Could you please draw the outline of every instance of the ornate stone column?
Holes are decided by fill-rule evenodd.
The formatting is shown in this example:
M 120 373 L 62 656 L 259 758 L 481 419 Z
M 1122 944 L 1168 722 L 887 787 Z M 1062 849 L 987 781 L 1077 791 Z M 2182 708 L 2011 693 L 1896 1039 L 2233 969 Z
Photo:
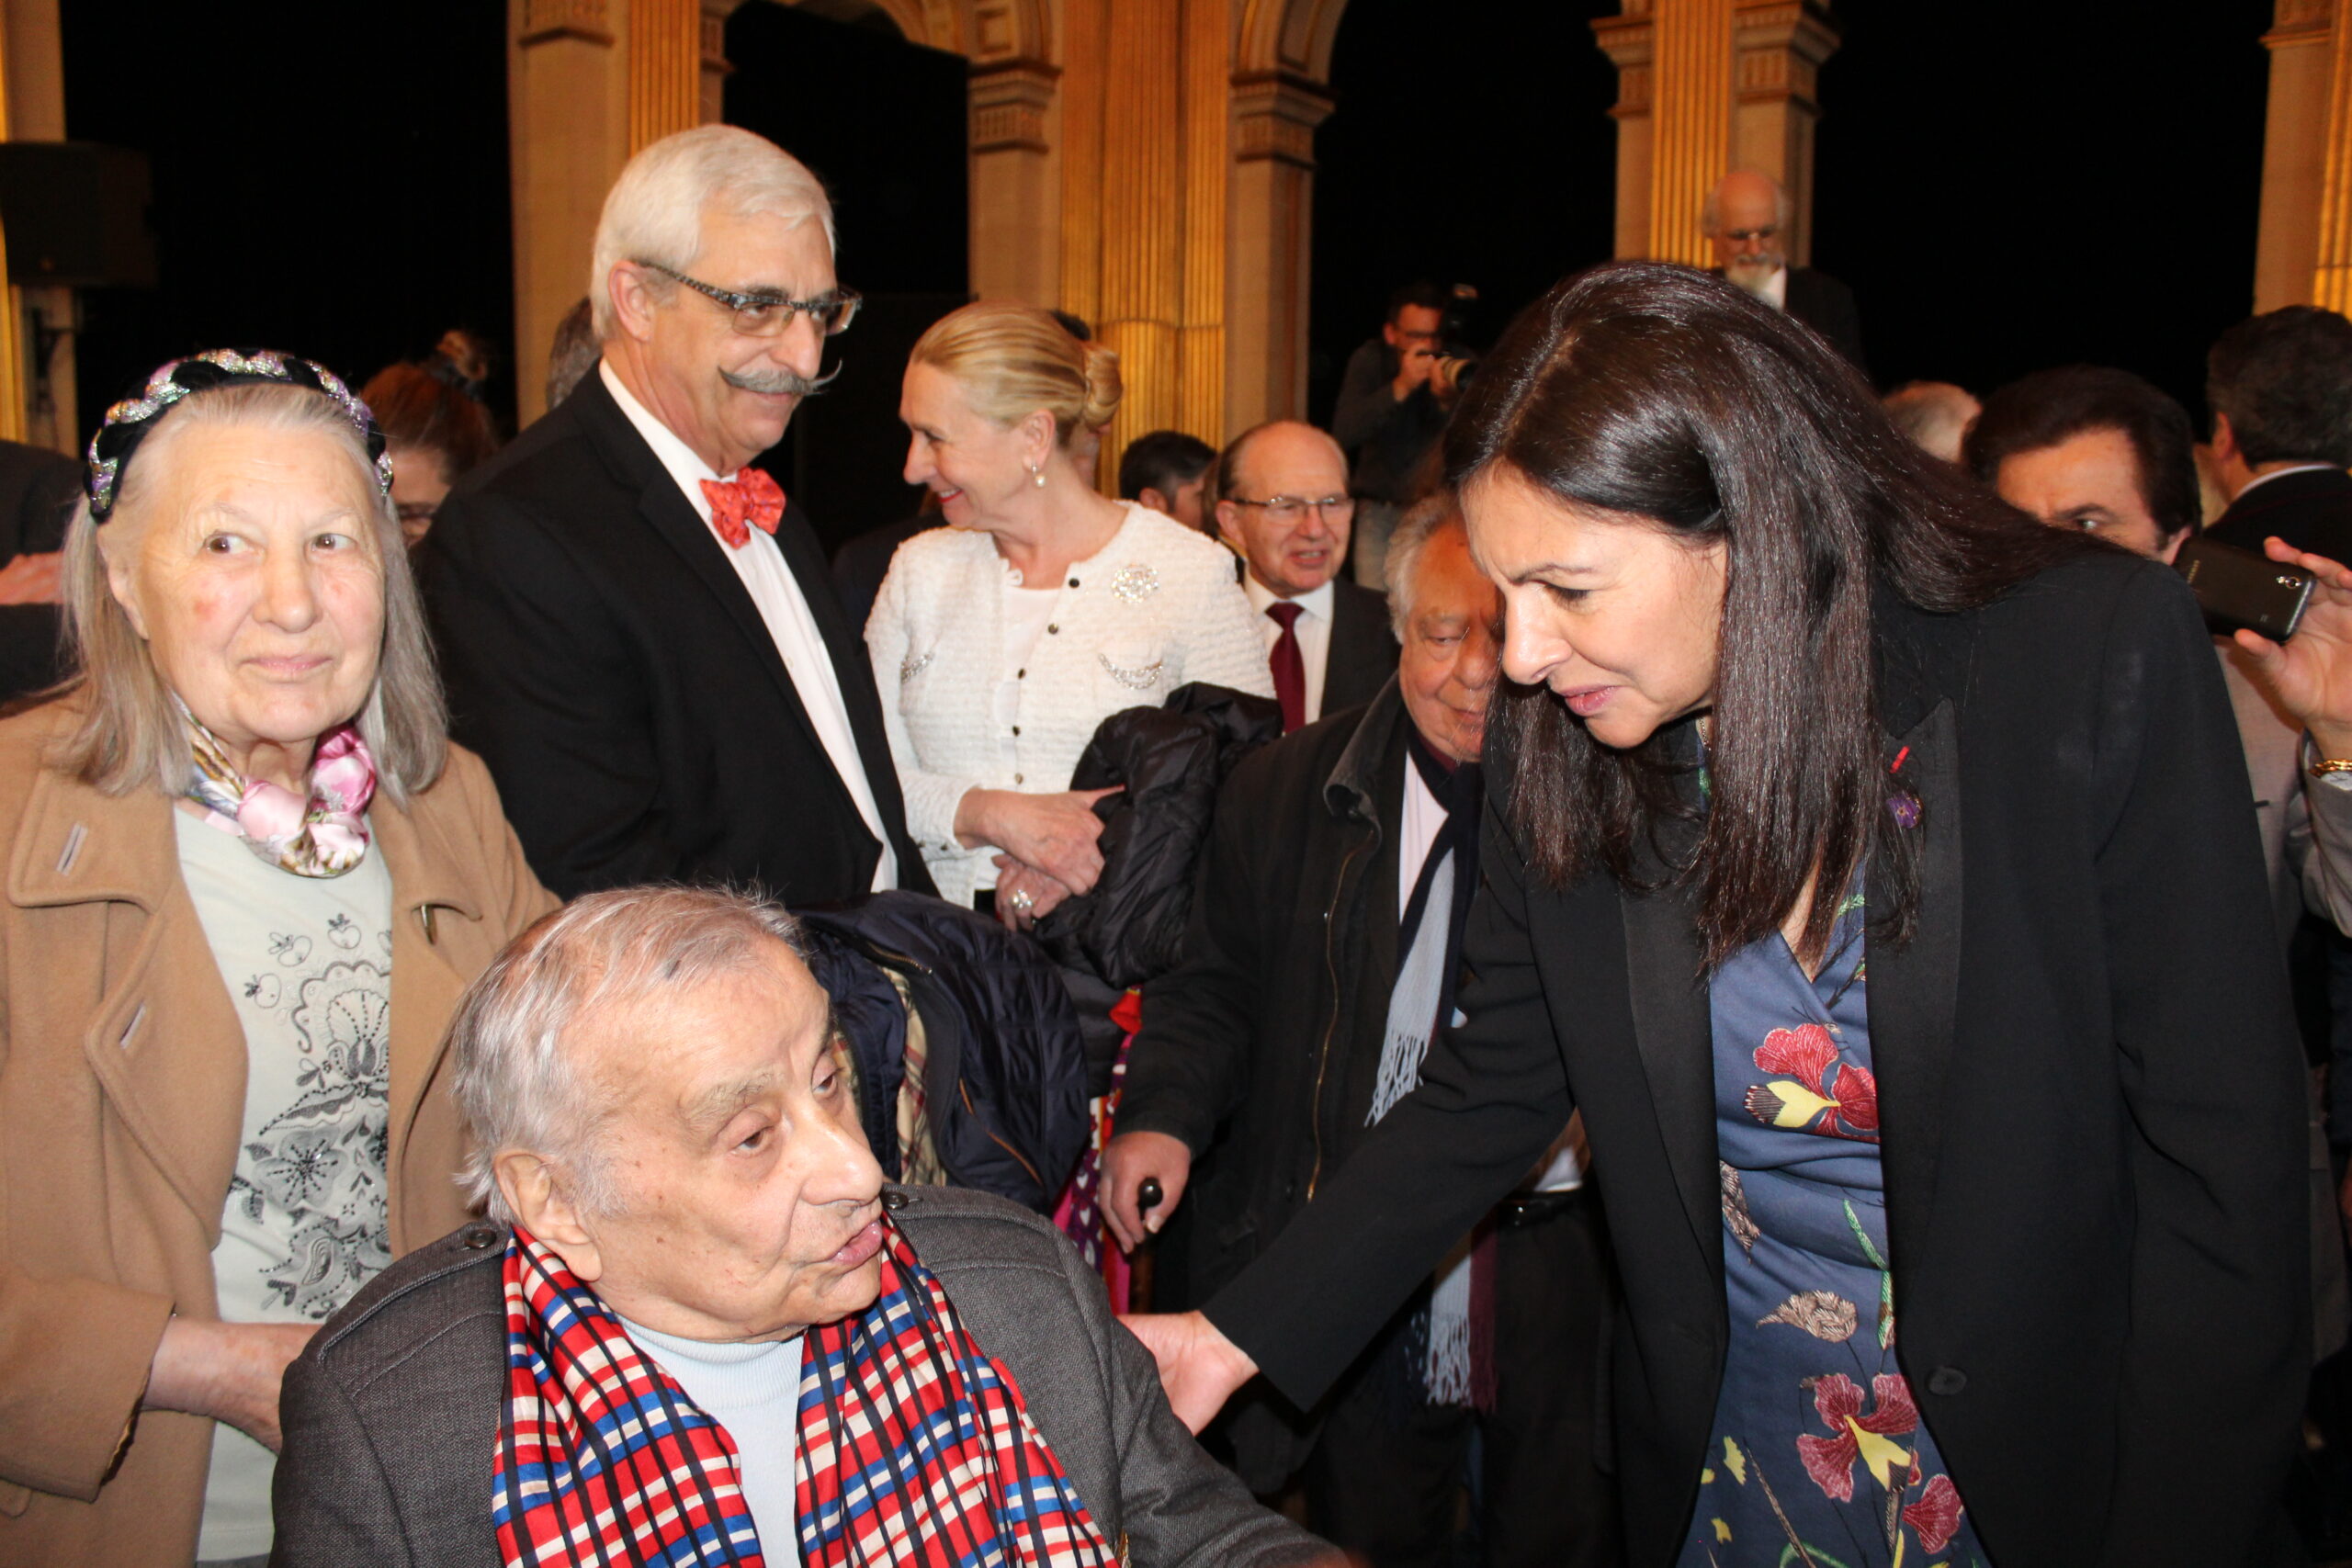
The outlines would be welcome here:
M 1214 443 L 1267 419 L 1301 416 L 1306 412 L 1314 131 L 1334 107 L 1317 84 L 1285 73 L 1238 75 L 1233 80 L 1233 162 L 1231 166 L 1226 430 L 1198 433 Z
M 6 283 L 5 243 L 0 243 L 0 435 L 76 456 L 80 451 L 74 339 L 77 318 L 74 290 L 59 286 L 16 287 Z M 62 141 L 66 135 L 58 0 L 6 0 L 0 6 L 0 137 L 12 141 Z
M 509 106 L 515 288 L 515 355 L 519 421 L 526 423 L 542 412 L 546 362 L 555 326 L 587 288 L 594 232 L 605 194 L 630 152 L 630 98 L 626 42 L 628 0 L 510 0 Z
M 1728 169 L 1732 123 L 1732 0 L 1656 0 L 1654 11 L 1652 95 L 1652 154 L 1649 188 L 1649 256 L 1702 266 L 1713 264 L 1712 250 L 1702 232 L 1701 215 L 1706 195 Z
M 1060 206 L 1055 186 L 1053 126 L 1059 71 L 1036 60 L 1010 58 L 996 63 L 973 66 L 969 81 L 969 281 L 975 294 L 984 298 L 1016 298 L 1048 306 L 1056 301 L 1061 271 Z
M 1841 41 L 1820 0 L 1737 0 L 1734 16 L 1734 93 L 1731 167 L 1755 170 L 1779 180 L 1792 198 L 1792 230 L 1784 239 L 1792 265 L 1810 263 L 1815 129 L 1820 116 L 1816 87 L 1817 71 Z
M 1652 103 L 1654 27 L 1649 0 L 1627 0 L 1621 17 L 1596 18 L 1592 24 L 1598 45 L 1619 71 L 1619 96 L 1610 112 L 1617 123 L 1614 255 L 1621 258 L 1650 254 L 1650 190 L 1653 152 Z
M 1781 182 L 1794 207 L 1790 254 L 1800 265 L 1809 260 L 1817 71 L 1840 41 L 1821 0 L 1625 0 L 1623 14 L 1593 22 L 1597 44 L 1619 70 L 1616 233 L 1615 254 L 1712 265 L 1713 257 L 1700 223 L 1707 192 L 1732 168 L 1752 168 Z
M 2320 253 L 2320 228 L 2328 180 L 2332 85 L 2337 80 L 2336 0 L 2277 0 L 2273 28 L 2262 40 L 2271 53 L 2253 304 L 2257 312 L 2313 299 Z

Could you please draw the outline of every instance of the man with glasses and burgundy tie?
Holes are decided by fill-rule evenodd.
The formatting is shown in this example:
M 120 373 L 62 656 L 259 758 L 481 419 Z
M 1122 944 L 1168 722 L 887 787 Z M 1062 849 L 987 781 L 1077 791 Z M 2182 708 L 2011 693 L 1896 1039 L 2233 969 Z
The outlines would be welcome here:
M 920 852 L 907 835 L 901 795 L 865 650 L 841 611 L 814 534 L 755 457 L 778 443 L 799 400 L 822 389 L 825 340 L 849 327 L 860 298 L 835 280 L 831 205 L 814 175 L 774 144 L 742 130 L 711 125 L 664 138 L 633 157 L 607 197 L 596 234 L 589 295 L 603 359 L 565 400 L 457 487 L 444 503 L 420 563 L 458 737 L 484 756 L 534 870 L 560 895 L 664 880 L 721 882 L 800 906 L 893 887 L 933 890 Z
M 1287 734 L 1324 716 L 1370 700 L 1396 669 L 1398 652 L 1384 595 L 1336 577 L 1346 557 L 1356 503 L 1349 493 L 1347 460 L 1330 434 L 1301 422 L 1279 421 L 1259 425 L 1234 439 L 1220 457 L 1215 479 L 1218 534 L 1242 558 L 1242 582 L 1253 609 L 1262 615 L 1271 672 Z

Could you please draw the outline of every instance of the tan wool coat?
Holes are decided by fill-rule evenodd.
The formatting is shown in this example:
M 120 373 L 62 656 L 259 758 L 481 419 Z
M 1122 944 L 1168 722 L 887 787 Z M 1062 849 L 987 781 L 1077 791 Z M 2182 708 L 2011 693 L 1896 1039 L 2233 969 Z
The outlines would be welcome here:
M 245 1035 L 179 871 L 172 803 L 158 788 L 110 798 L 44 764 L 48 744 L 73 718 L 62 703 L 0 722 L 0 859 L 7 881 L 0 909 L 0 1566 L 175 1568 L 193 1560 L 213 1428 L 209 1418 L 138 1408 L 157 1340 L 173 1314 L 208 1320 L 217 1314 L 212 1260 L 243 1124 Z M 392 1251 L 404 1254 L 463 1223 L 461 1126 L 450 1093 L 443 1038 L 461 991 L 509 940 L 556 904 L 530 873 L 481 762 L 453 746 L 443 776 L 402 810 L 379 795 L 369 814 L 376 847 L 393 886 L 389 1167 Z

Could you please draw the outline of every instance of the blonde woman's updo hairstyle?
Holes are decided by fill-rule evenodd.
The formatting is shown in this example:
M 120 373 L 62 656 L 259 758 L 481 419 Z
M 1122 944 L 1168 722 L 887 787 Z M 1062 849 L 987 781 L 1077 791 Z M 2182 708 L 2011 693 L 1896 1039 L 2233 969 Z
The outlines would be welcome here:
M 102 525 L 128 542 L 143 531 L 181 435 L 200 424 L 325 435 L 350 457 L 355 479 L 369 502 L 368 525 L 385 596 L 383 637 L 373 690 L 355 721 L 376 762 L 378 789 L 400 807 L 438 777 L 446 754 L 446 713 L 418 595 L 392 502 L 379 489 L 371 453 L 347 413 L 325 394 L 300 386 L 246 383 L 193 392 L 165 412 L 121 471 L 121 490 L 101 525 L 85 492 L 69 524 L 63 545 L 64 642 L 74 671 L 57 692 L 75 696 L 81 709 L 77 727 L 60 739 L 51 764 L 107 795 L 121 795 L 151 784 L 177 795 L 191 765 L 187 730 L 173 695 L 153 660 L 147 645 L 110 591 L 98 536 Z
M 1080 341 L 1044 309 L 1015 300 L 983 300 L 960 308 L 931 326 L 912 350 L 910 363 L 930 365 L 955 379 L 977 413 L 1008 428 L 1035 411 L 1045 411 L 1055 419 L 1057 445 L 1066 448 L 1079 430 L 1099 430 L 1112 420 L 1123 395 L 1118 353 L 1101 344 Z

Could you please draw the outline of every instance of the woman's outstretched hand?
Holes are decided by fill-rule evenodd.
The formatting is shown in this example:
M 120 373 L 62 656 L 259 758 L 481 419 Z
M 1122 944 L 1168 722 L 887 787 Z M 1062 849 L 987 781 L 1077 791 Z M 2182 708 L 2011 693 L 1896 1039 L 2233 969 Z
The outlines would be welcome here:
M 1258 1372 L 1257 1364 L 1228 1339 L 1198 1311 L 1178 1314 L 1127 1315 L 1120 1320 L 1155 1356 L 1164 1391 L 1176 1416 L 1195 1434 L 1211 1422 L 1235 1392 Z

